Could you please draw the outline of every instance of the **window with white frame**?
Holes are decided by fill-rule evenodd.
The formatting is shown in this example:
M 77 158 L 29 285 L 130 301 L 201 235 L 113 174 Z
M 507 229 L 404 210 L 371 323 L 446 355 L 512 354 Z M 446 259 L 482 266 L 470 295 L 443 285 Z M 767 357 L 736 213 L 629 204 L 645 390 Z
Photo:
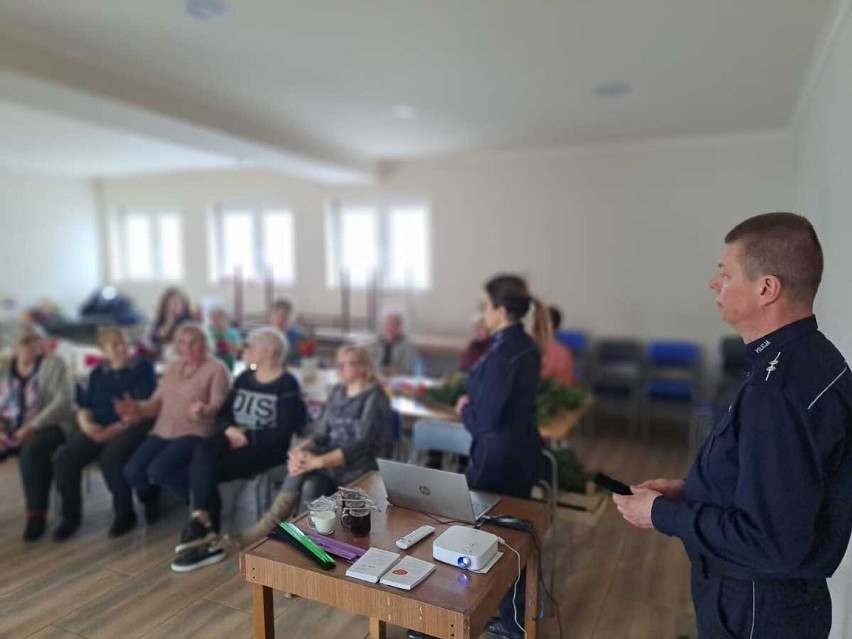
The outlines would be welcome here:
M 210 278 L 215 283 L 233 278 L 238 269 L 245 280 L 259 280 L 271 273 L 275 282 L 284 285 L 291 285 L 295 279 L 295 242 L 293 213 L 287 208 L 258 205 L 246 206 L 219 206 L 214 213 L 214 247 Z
M 384 202 L 364 204 L 351 204 L 332 202 L 327 215 L 327 285 L 335 288 L 344 277 L 354 287 L 364 287 L 375 281 L 388 288 L 427 289 L 431 284 L 430 212 L 427 204 L 420 202 L 406 203 Z
M 183 278 L 183 250 L 181 216 L 175 211 L 125 210 L 115 215 L 112 233 L 112 268 L 115 281 L 177 281 Z

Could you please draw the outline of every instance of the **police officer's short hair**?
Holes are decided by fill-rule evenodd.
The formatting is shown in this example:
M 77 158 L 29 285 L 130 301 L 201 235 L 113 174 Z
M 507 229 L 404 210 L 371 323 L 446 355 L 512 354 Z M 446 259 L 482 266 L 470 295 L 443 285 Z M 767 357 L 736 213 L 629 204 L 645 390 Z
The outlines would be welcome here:
M 742 264 L 746 275 L 752 279 L 767 275 L 774 275 L 780 280 L 783 288 L 793 300 L 812 304 L 821 281 L 824 263 L 822 248 L 812 224 L 803 216 L 786 212 L 773 212 L 752 217 L 735 226 L 725 237 L 725 243 L 740 242 L 742 249 Z

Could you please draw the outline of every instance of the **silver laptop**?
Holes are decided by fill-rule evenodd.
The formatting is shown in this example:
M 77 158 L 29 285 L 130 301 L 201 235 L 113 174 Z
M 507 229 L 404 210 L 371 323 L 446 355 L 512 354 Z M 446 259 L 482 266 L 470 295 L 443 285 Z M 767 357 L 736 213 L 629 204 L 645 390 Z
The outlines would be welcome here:
M 496 505 L 500 496 L 469 491 L 465 475 L 382 459 L 377 459 L 379 470 L 385 486 L 389 502 L 394 505 L 424 512 L 450 519 L 473 524 Z

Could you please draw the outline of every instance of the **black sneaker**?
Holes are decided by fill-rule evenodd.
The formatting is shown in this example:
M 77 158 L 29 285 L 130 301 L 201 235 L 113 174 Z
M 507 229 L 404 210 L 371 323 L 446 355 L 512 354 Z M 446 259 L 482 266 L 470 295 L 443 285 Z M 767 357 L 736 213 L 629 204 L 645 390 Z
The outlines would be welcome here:
M 206 545 L 215 540 L 216 534 L 212 527 L 203 523 L 198 519 L 193 517 L 183 529 L 181 533 L 179 543 L 175 548 L 175 553 L 180 554 L 193 548 L 200 546 Z
M 407 639 L 436 639 L 432 636 L 415 630 L 407 629 Z
M 23 541 L 28 542 L 39 540 L 44 535 L 46 524 L 44 517 L 28 517 L 23 535 Z
M 156 523 L 160 518 L 161 511 L 159 495 L 155 495 L 147 499 L 143 502 L 144 510 L 144 516 L 146 524 L 150 526 Z
M 130 511 L 125 513 L 117 513 L 108 531 L 108 538 L 114 538 L 119 537 L 129 532 L 137 526 L 137 517 L 134 511 Z
M 63 518 L 53 533 L 53 540 L 59 542 L 65 541 L 75 533 L 80 526 L 80 519 L 76 518 Z
M 172 570 L 180 573 L 193 571 L 200 568 L 218 563 L 224 560 L 226 555 L 224 549 L 216 544 L 212 544 L 192 549 L 176 558 L 171 565 Z
M 525 635 L 518 626 L 513 624 L 513 627 L 507 627 L 500 618 L 494 618 L 486 624 L 484 631 L 487 637 L 498 639 L 523 639 Z

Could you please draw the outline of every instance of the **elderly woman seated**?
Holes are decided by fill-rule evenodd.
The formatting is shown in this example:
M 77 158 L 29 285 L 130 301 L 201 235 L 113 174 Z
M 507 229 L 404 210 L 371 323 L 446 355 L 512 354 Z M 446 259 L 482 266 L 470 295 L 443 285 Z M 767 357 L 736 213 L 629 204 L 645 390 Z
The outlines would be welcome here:
M 301 501 L 303 507 L 318 497 L 335 492 L 338 486 L 345 485 L 369 471 L 377 469 L 376 458 L 387 454 L 391 440 L 391 412 L 388 398 L 375 376 L 370 358 L 366 350 L 355 346 L 345 346 L 338 350 L 336 364 L 340 383 L 333 388 L 328 398 L 318 432 L 291 449 L 288 458 L 288 476 L 269 511 L 251 528 L 230 537 L 231 541 L 240 546 L 246 545 L 266 534 L 276 522 L 286 519 L 294 512 Z
M 35 324 L 24 324 L 18 328 L 12 359 L 0 362 L 0 459 L 14 454 L 18 454 L 20 474 L 26 501 L 27 519 L 23 537 L 24 541 L 34 541 L 44 535 L 50 487 L 53 473 L 53 454 L 73 430 L 74 414 L 71 396 L 71 384 L 64 361 L 54 355 L 44 354 L 44 331 Z
M 282 365 L 287 356 L 287 340 L 281 332 L 271 326 L 254 330 L 249 336 L 244 358 L 249 368 L 237 378 L 217 416 L 217 432 L 196 447 L 190 470 L 192 515 L 181 534 L 175 552 L 179 555 L 171 565 L 175 572 L 186 572 L 221 561 L 225 555 L 224 550 L 217 542 L 221 506 L 218 483 L 240 478 L 248 478 L 268 469 L 285 463 L 292 436 L 302 432 L 307 417 L 298 382 Z
M 122 419 L 141 420 L 156 418 L 153 429 L 124 466 L 124 475 L 143 503 L 146 522 L 150 525 L 159 519 L 159 489 L 163 488 L 187 502 L 189 491 L 189 467 L 195 447 L 213 431 L 214 419 L 228 393 L 229 375 L 224 365 L 209 354 L 207 336 L 202 327 L 194 323 L 185 323 L 177 330 L 175 342 L 178 359 L 172 362 L 160 380 L 154 395 L 146 401 L 127 399 L 116 402 L 116 411 Z
M 417 354 L 403 331 L 404 323 L 402 315 L 391 311 L 384 317 L 380 334 L 372 346 L 370 354 L 381 374 L 386 376 L 411 375 L 414 371 Z
M 157 381 L 153 366 L 148 359 L 133 359 L 130 355 L 124 335 L 119 328 L 106 327 L 98 329 L 97 338 L 105 359 L 91 371 L 88 383 L 78 402 L 77 422 L 81 432 L 75 433 L 60 450 L 55 461 L 56 484 L 62 499 L 62 521 L 54 532 L 54 540 L 61 541 L 71 536 L 80 526 L 82 515 L 81 480 L 82 469 L 97 459 L 107 486 L 112 494 L 115 517 L 108 533 L 110 537 L 118 537 L 132 530 L 137 522 L 133 506 L 131 489 L 123 474 L 123 466 L 145 438 L 153 423 L 149 420 L 120 419 L 115 409 L 115 402 L 128 397 L 137 400 L 145 400 L 153 394 Z

